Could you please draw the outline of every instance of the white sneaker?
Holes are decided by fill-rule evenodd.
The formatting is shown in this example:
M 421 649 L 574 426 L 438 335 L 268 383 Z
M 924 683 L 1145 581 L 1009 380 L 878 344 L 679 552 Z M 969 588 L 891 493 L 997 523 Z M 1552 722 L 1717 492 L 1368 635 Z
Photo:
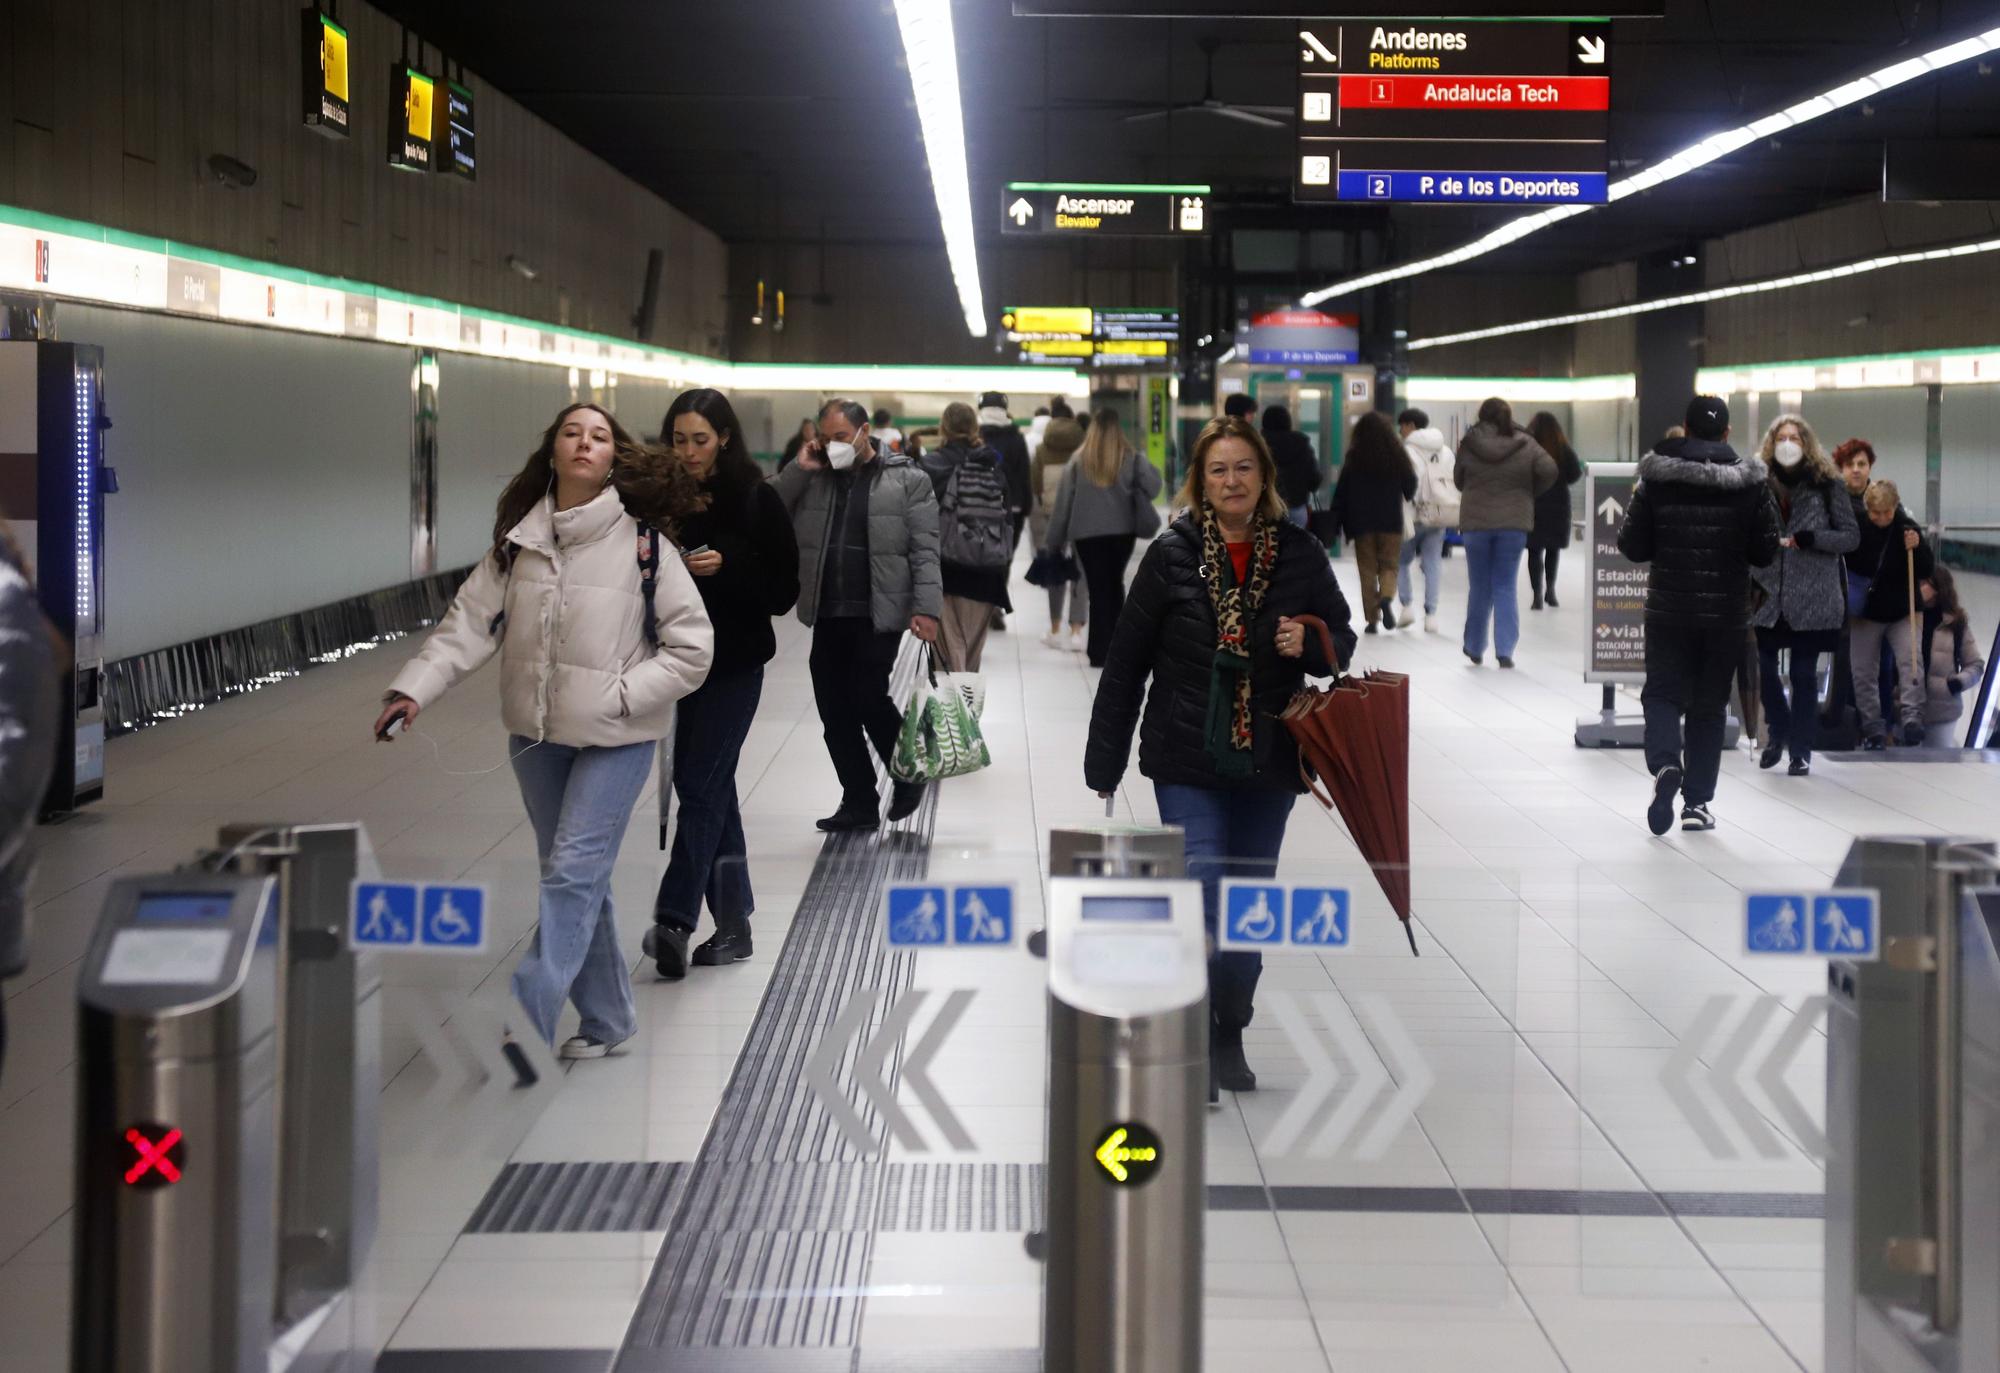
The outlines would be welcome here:
M 607 1056 L 615 1046 L 585 1035 L 580 1034 L 565 1040 L 558 1050 L 558 1057 L 564 1060 L 580 1060 L 601 1058 Z
M 1077 653 L 1084 653 L 1087 649 L 1087 639 L 1083 633 L 1072 633 L 1067 646 L 1069 651 Z
M 1433 613 L 1425 616 L 1423 626 L 1424 632 L 1432 634 L 1441 633 L 1442 623 L 1440 615 Z
M 1046 647 L 1057 650 L 1062 650 L 1065 646 L 1062 636 L 1054 632 L 1048 632 L 1041 636 L 1040 642 Z

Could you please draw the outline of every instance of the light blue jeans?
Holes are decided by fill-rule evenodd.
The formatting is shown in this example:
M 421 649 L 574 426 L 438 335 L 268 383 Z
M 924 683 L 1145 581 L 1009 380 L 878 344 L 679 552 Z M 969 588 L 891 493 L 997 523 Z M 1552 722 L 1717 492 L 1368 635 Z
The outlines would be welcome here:
M 1442 553 L 1446 531 L 1444 527 L 1417 525 L 1413 536 L 1403 542 L 1399 562 L 1398 594 L 1401 605 L 1407 608 L 1412 602 L 1414 580 L 1409 571 L 1411 564 L 1420 558 L 1424 583 L 1424 613 L 1429 617 L 1438 611 L 1442 576 Z
M 610 890 L 612 870 L 628 822 L 649 774 L 655 747 L 651 741 L 613 747 L 574 747 L 510 737 L 513 766 L 535 834 L 540 867 L 539 926 L 513 978 L 513 991 L 544 1041 L 552 1042 L 565 998 L 574 1002 L 581 1016 L 580 1033 L 612 1045 L 634 1036 L 637 1024 L 629 970 L 615 930 Z
M 1515 530 L 1464 531 L 1469 580 L 1468 611 L 1463 643 L 1465 651 L 1476 656 L 1483 655 L 1487 646 L 1489 618 L 1496 656 L 1511 659 L 1518 643 L 1520 623 L 1518 599 L 1519 571 L 1527 540 L 1526 531 Z

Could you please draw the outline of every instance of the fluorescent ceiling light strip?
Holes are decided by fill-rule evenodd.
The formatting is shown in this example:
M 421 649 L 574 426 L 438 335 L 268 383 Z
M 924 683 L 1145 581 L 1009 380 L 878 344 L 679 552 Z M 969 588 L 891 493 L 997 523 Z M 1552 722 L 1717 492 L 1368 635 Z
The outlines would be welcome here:
M 959 81 L 950 0 L 894 0 L 950 265 L 967 326 L 973 337 L 984 337 L 988 331 L 974 240 Z
M 1894 267 L 1935 261 L 1977 253 L 2000 250 L 2000 237 L 1920 251 L 1888 254 L 1868 260 L 1761 281 L 1707 289 L 1649 301 L 1518 322 L 1411 341 L 1406 346 L 1413 351 L 1587 323 L 1623 318 L 1748 294 L 1762 294 L 1859 275 Z
M 1740 127 L 1717 133 L 1609 186 L 1608 199 L 1612 203 L 1680 177 L 1752 143 L 1929 74 L 2000 49 L 2000 27 L 1897 62 Z M 1507 222 L 1476 240 L 1450 252 L 1341 281 L 1301 296 L 1301 304 L 1309 306 L 1390 282 L 1457 265 L 1489 253 L 1529 235 L 1595 208 L 1592 204 L 1551 207 Z

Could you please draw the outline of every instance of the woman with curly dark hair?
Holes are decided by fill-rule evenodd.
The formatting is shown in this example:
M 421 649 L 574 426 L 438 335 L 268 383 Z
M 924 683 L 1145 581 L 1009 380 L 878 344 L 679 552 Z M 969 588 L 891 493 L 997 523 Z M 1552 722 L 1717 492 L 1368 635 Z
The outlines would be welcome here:
M 536 837 L 541 872 L 538 931 L 513 977 L 513 990 L 539 1033 L 551 1044 L 565 999 L 574 1001 L 581 1017 L 578 1033 L 560 1046 L 562 1058 L 599 1058 L 637 1031 L 629 975 L 613 922 L 610 883 L 619 843 L 651 768 L 654 745 L 670 727 L 675 703 L 703 684 L 713 657 L 713 630 L 693 578 L 668 539 L 698 504 L 698 487 L 685 468 L 635 442 L 608 412 L 593 404 L 564 408 L 498 502 L 493 550 L 478 563 L 420 652 L 392 680 L 374 730 L 388 740 L 459 681 L 499 653 L 502 718 L 509 731 L 510 757 Z

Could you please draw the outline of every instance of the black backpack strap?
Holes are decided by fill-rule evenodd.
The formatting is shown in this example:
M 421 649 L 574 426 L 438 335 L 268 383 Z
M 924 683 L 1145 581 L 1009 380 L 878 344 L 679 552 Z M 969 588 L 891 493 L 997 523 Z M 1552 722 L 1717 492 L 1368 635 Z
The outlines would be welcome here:
M 657 652 L 659 644 L 654 605 L 654 596 L 660 564 L 660 539 L 658 531 L 648 523 L 641 522 L 640 531 L 647 541 L 646 551 L 639 555 L 643 608 L 642 617 L 643 631 L 649 648 Z
M 511 573 L 518 550 L 516 545 L 505 542 L 495 555 L 501 566 L 503 584 L 502 607 L 489 621 L 489 635 L 495 637 L 500 636 L 506 617 L 506 593 L 511 581 Z

